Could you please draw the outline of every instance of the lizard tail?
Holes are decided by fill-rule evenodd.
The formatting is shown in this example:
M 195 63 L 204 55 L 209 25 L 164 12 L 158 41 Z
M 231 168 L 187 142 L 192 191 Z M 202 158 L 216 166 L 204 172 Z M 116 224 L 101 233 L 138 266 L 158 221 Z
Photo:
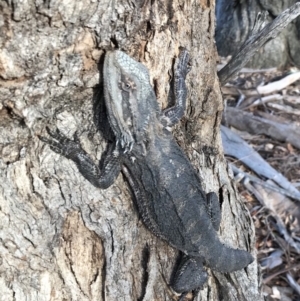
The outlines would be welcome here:
M 205 261 L 209 267 L 216 271 L 223 272 L 231 272 L 242 269 L 252 263 L 254 259 L 250 253 L 246 251 L 238 249 L 234 249 L 224 246 L 220 241 L 215 243 L 220 245 L 215 247 L 211 249 L 216 251 L 210 252 L 209 256 L 205 256 Z

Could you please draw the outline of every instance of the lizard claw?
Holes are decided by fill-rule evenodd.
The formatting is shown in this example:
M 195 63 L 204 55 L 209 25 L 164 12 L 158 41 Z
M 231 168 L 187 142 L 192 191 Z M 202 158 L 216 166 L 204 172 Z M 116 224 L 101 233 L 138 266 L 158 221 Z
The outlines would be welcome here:
M 72 159 L 72 155 L 77 152 L 82 151 L 77 134 L 75 133 L 74 141 L 62 135 L 58 129 L 57 128 L 55 132 L 51 131 L 47 126 L 46 130 L 49 135 L 49 136 L 54 139 L 51 139 L 41 136 L 38 135 L 38 138 L 49 145 L 51 150 L 68 158 Z
M 118 139 L 117 140 L 116 145 L 120 144 L 124 154 L 128 152 L 131 152 L 134 144 L 134 140 L 131 134 L 131 133 L 124 132 L 126 133 L 122 133 L 121 137 Z

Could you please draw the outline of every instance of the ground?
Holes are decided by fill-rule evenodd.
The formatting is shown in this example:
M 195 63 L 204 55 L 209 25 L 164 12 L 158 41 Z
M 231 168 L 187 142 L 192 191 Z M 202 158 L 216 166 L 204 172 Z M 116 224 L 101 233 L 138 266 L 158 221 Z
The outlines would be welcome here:
M 284 87 L 278 88 L 281 83 L 289 79 L 289 74 L 293 73 L 296 79 L 300 74 L 298 69 L 292 68 L 281 70 L 274 68 L 263 70 L 245 69 L 234 80 L 222 88 L 223 95 L 228 107 L 234 107 L 246 112 L 251 112 L 255 116 L 260 116 L 266 119 L 291 126 L 297 131 L 291 141 L 283 141 L 279 136 L 277 141 L 276 134 L 272 137 L 260 134 L 257 127 L 257 134 L 252 129 L 251 134 L 242 129 L 234 129 L 227 124 L 231 128 L 253 147 L 271 166 L 287 178 L 295 188 L 300 188 L 300 151 L 299 147 L 300 135 L 300 79 Z M 278 194 L 274 196 L 270 191 L 267 195 L 268 204 L 261 204 L 247 184 L 238 183 L 239 189 L 247 204 L 254 222 L 256 233 L 256 244 L 259 262 L 261 264 L 263 291 L 268 300 L 300 300 L 300 277 L 299 273 L 300 265 L 300 248 L 296 250 L 300 245 L 300 202 Z M 257 176 L 255 172 L 246 167 L 235 158 L 227 157 L 228 161 L 249 174 Z M 261 96 L 257 88 L 273 82 L 277 84 L 272 85 L 277 89 Z M 226 124 L 226 112 L 223 124 Z M 286 136 L 290 133 L 287 129 Z

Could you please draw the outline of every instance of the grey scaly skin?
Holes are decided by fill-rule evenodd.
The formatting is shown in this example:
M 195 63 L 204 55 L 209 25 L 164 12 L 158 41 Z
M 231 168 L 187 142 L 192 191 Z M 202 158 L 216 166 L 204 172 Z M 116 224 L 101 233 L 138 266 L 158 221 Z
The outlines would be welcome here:
M 200 179 L 182 150 L 175 141 L 169 130 L 184 114 L 187 92 L 185 82 L 185 78 L 189 70 L 189 55 L 187 49 L 182 49 L 174 67 L 174 88 L 175 105 L 163 111 L 159 109 L 155 94 L 150 84 L 148 69 L 121 51 L 111 51 L 106 54 L 104 64 L 104 79 L 103 84 L 105 108 L 102 104 L 95 106 L 97 127 L 105 126 L 107 135 L 113 142 L 103 162 L 101 168 L 92 161 L 88 155 L 81 147 L 77 137 L 73 141 L 61 135 L 58 131 L 54 132 L 47 130 L 52 139 L 40 137 L 41 140 L 49 144 L 51 149 L 74 161 L 82 175 L 95 186 L 104 189 L 112 185 L 122 169 L 125 176 L 135 196 L 139 213 L 144 223 L 155 235 L 167 241 L 170 245 L 184 253 L 183 257 L 172 283 L 172 288 L 179 293 L 184 293 L 201 288 L 206 281 L 207 277 L 203 264 L 216 271 L 223 272 L 231 272 L 244 268 L 253 261 L 253 257 L 248 252 L 227 247 L 220 242 L 217 232 L 219 228 L 221 218 L 219 202 L 215 193 L 206 194 L 202 189 Z

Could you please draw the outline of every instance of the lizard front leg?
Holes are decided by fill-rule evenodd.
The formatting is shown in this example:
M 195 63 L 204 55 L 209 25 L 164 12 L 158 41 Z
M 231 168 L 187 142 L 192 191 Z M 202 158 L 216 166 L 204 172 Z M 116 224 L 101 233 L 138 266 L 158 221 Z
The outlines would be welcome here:
M 161 113 L 163 114 L 162 119 L 166 124 L 166 126 L 171 127 L 174 125 L 183 117 L 186 105 L 187 87 L 186 89 L 185 79 L 187 74 L 190 70 L 189 61 L 189 53 L 186 48 L 182 48 L 180 52 L 179 56 L 175 63 L 174 69 L 173 92 L 175 99 L 175 106 L 166 109 Z
M 64 136 L 57 130 L 54 132 L 50 131 L 47 127 L 47 133 L 54 139 L 50 139 L 45 137 L 39 136 L 40 140 L 48 144 L 53 151 L 66 157 L 67 158 L 72 160 L 77 166 L 81 174 L 91 183 L 96 187 L 103 189 L 105 189 L 112 185 L 115 180 L 119 174 L 121 169 L 120 154 L 117 148 L 110 148 L 108 153 L 105 158 L 101 169 L 94 163 L 87 153 L 83 150 L 81 146 L 78 138 L 75 133 L 74 141 Z

